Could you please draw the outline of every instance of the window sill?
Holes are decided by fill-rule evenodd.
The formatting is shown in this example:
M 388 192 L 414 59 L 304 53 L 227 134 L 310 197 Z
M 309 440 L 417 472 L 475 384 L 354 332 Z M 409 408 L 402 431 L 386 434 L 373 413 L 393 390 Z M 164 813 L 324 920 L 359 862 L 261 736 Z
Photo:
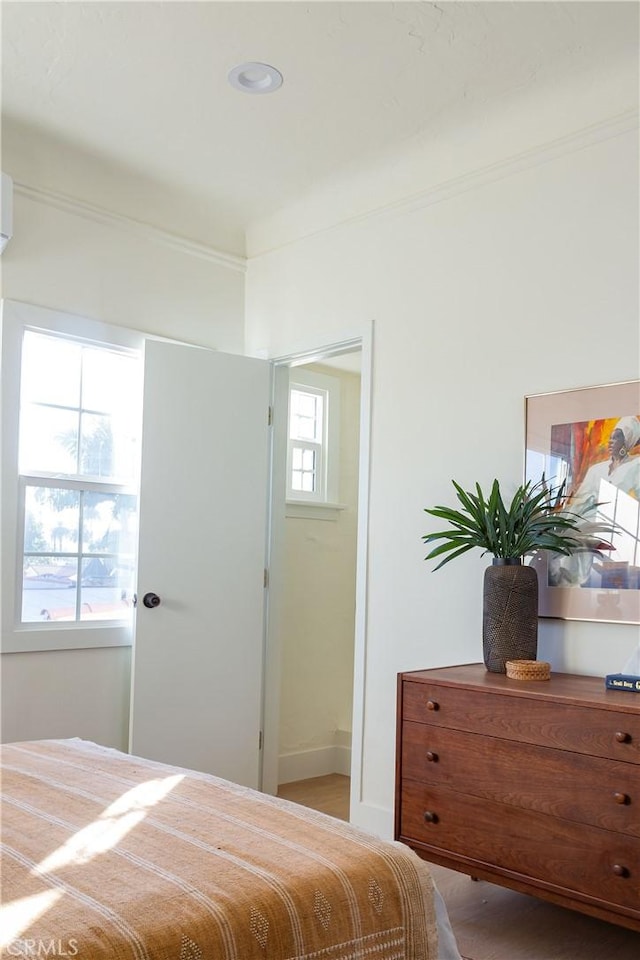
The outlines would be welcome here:
M 311 519 L 325 521 L 336 521 L 341 511 L 348 509 L 346 504 L 323 502 L 314 502 L 302 500 L 291 500 L 287 499 L 285 507 L 285 516 L 289 518 L 302 519 Z
M 110 647 L 115 646 L 132 646 L 132 623 L 127 621 L 114 621 L 87 626 L 86 622 L 58 624 L 51 623 L 44 630 L 38 623 L 15 626 L 12 632 L 6 630 L 1 649 L 2 654 Z

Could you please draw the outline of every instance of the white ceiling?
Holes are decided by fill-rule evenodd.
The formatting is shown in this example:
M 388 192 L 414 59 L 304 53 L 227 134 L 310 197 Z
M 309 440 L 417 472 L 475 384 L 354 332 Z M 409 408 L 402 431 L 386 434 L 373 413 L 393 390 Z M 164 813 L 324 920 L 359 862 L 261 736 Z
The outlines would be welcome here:
M 638 6 L 636 2 L 312 2 L 6 2 L 2 2 L 3 167 L 20 182 L 69 195 L 235 253 L 243 253 L 245 228 L 335 179 L 417 143 L 428 143 L 446 121 L 471 116 L 518 91 L 548 86 L 638 55 Z M 230 68 L 247 59 L 271 63 L 284 74 L 283 88 L 271 95 L 253 96 L 233 90 L 226 80 Z

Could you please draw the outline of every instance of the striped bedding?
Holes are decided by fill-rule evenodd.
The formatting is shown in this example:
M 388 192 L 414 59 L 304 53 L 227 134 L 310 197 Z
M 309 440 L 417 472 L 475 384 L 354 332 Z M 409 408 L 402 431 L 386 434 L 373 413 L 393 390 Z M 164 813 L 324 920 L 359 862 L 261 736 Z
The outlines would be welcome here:
M 49 740 L 3 745 L 2 911 L 3 956 L 76 956 L 81 960 L 311 960 L 438 960 L 438 939 L 432 882 L 427 866 L 403 845 L 378 840 L 332 818 L 207 775 L 146 760 L 80 740 Z

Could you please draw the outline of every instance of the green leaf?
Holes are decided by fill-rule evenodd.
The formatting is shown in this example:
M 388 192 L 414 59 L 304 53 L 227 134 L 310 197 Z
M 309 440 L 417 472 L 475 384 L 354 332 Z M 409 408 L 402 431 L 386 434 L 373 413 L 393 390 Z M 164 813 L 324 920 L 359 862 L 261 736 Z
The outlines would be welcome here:
M 433 573 L 439 569 L 447 563 L 471 549 L 472 549 L 472 545 L 468 545 L 461 548 L 456 552 L 451 554 L 443 560 L 435 567 Z
M 443 558 L 436 568 L 475 547 L 499 557 L 508 558 L 523 557 L 539 550 L 547 550 L 566 555 L 586 550 L 598 555 L 603 549 L 611 549 L 611 544 L 603 540 L 604 534 L 610 539 L 617 525 L 588 519 L 591 514 L 597 516 L 597 508 L 580 513 L 569 510 L 564 500 L 565 482 L 554 488 L 543 475 L 539 483 L 528 481 L 516 489 L 508 506 L 505 502 L 497 479 L 493 480 L 488 497 L 477 482 L 474 490 L 464 490 L 460 484 L 452 480 L 459 508 L 454 508 L 441 505 L 425 509 L 426 513 L 446 522 L 450 528 L 426 534 L 422 538 L 426 544 L 440 543 L 424 559 Z

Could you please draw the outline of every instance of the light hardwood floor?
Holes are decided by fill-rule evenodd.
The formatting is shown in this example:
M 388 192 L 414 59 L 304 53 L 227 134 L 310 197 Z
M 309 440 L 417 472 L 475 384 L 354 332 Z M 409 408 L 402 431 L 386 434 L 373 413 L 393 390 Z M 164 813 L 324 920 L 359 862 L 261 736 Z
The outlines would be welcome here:
M 345 821 L 349 821 L 349 794 L 350 778 L 339 774 L 325 776 L 294 782 L 280 786 L 278 792 L 279 796 L 325 813 Z
M 616 926 L 483 881 L 475 882 L 465 875 L 432 864 L 432 873 L 447 907 L 460 952 L 466 960 L 640 960 L 640 934 Z M 280 786 L 278 795 L 348 821 L 349 799 L 349 777 L 335 774 Z

